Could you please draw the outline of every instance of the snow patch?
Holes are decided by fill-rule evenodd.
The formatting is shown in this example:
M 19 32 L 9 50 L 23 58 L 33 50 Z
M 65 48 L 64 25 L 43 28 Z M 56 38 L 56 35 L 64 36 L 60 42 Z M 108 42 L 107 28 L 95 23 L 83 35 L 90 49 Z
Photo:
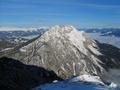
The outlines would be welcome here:
M 11 48 L 6 48 L 2 50 L 1 51 L 1 52 L 13 49 L 13 47 Z
M 116 84 L 113 82 L 108 86 L 112 88 L 117 88 L 118 87 L 117 84 Z
M 26 49 L 22 48 L 20 48 L 21 53 L 22 52 L 26 52 Z
M 84 74 L 84 75 L 79 76 L 74 78 L 69 81 L 72 82 L 79 82 L 79 81 L 92 83 L 103 84 L 104 84 L 101 80 L 99 76 L 93 76 Z
M 103 55 L 98 51 L 99 50 L 90 45 L 88 45 L 88 47 L 90 50 L 91 51 L 95 54 L 98 55 Z M 95 46 L 95 45 L 94 44 L 94 46 Z

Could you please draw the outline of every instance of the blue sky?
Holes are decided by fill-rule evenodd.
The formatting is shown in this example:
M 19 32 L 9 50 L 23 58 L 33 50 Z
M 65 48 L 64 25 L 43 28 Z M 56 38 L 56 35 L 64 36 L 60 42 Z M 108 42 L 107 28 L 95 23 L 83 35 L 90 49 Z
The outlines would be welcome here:
M 0 26 L 21 26 L 25 27 L 25 26 L 29 27 L 30 26 L 34 27 L 43 26 L 59 25 L 72 25 L 83 28 L 94 27 L 120 27 L 120 0 L 0 0 Z

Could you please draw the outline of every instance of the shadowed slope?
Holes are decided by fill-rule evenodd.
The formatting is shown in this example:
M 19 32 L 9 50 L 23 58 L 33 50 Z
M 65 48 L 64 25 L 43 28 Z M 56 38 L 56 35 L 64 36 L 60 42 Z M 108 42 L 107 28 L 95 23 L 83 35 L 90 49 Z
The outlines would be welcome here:
M 10 58 L 4 57 L 2 58 L 0 58 L 0 90 L 26 90 L 30 89 L 36 86 L 41 84 L 48 83 L 52 82 L 54 80 L 58 80 L 58 79 L 60 80 L 59 76 L 58 78 L 57 75 L 52 71 L 45 70 L 44 68 L 43 68 L 31 65 L 26 65 L 22 63 L 21 62 Z

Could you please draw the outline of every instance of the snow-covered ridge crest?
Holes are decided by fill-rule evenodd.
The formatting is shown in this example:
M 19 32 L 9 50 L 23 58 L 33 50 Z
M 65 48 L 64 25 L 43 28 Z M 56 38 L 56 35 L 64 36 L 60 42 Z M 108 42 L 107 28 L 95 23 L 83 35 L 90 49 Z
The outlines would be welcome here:
M 71 82 L 79 82 L 79 81 L 91 83 L 101 84 L 104 85 L 104 84 L 100 78 L 99 76 L 93 76 L 85 74 L 77 77 L 72 78 L 70 81 Z
M 111 81 L 112 82 L 108 82 L 111 84 L 108 85 L 102 81 L 100 77 L 99 76 L 95 76 L 84 74 L 85 75 L 81 75 L 73 78 L 68 81 L 71 82 L 83 82 L 90 83 L 99 84 L 105 86 L 109 88 L 113 88 L 114 89 L 118 87 L 120 87 L 118 83 L 115 83 Z
M 50 28 L 50 30 L 53 30 L 64 33 L 69 33 L 74 30 L 75 32 L 76 30 L 77 29 L 73 26 L 69 26 L 71 25 L 65 26 L 57 25 L 55 26 Z

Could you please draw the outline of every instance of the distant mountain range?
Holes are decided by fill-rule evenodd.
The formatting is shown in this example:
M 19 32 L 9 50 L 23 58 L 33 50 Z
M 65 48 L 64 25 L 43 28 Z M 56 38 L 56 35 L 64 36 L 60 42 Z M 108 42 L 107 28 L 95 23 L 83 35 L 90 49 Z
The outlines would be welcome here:
M 4 46 L 4 48 L 2 49 L 8 48 L 9 48 L 16 45 L 27 41 L 33 38 L 43 34 L 44 32 L 48 31 L 49 28 L 44 28 L 40 27 L 42 28 L 27 29 L 23 30 L 21 29 L 20 31 L 20 28 L 15 30 L 15 27 L 13 31 L 13 28 L 12 30 L 8 29 L 4 31 L 1 28 L 0 31 L 1 29 L 0 34 L 0 43 L 3 43 L 0 45 Z M 115 46 L 120 48 L 120 28 L 103 28 L 101 29 L 95 28 L 91 29 L 79 29 L 77 30 L 84 31 L 90 34 L 93 39 L 95 39 L 101 42 L 102 43 L 107 43 Z M 0 47 L 0 51 L 2 50 L 1 46 Z M 6 44 L 6 45 L 4 44 L 5 42 Z
M 20 38 L 29 36 L 40 35 L 44 33 L 47 29 L 43 28 L 39 28 L 41 29 L 29 30 L 22 31 L 24 30 L 13 31 L 9 30 L 11 31 L 0 31 L 0 39 L 9 38 L 13 38 L 17 37 L 18 38 L 19 37 Z
M 22 30 L 18 29 L 20 30 L 14 30 L 16 29 L 12 30 L 8 29 L 4 31 L 1 29 L 0 34 L 0 44 L 1 42 L 0 47 L 0 51 L 5 49 L 8 48 L 6 49 L 10 48 L 8 49 L 15 47 L 15 46 L 27 41 L 40 35 L 42 35 L 46 30 L 47 32 L 47 28 L 39 28 L 37 29 L 31 29 L 33 30 L 29 29 L 31 30 L 27 29 L 24 30 L 20 29 Z
M 83 30 L 86 31 L 88 33 L 100 33 L 102 37 L 103 36 L 111 36 L 120 37 L 120 28 L 105 28 L 99 29 L 95 28 L 97 29 L 87 29 Z
M 18 30 L 10 31 L 12 30 L 5 31 L 1 30 L 3 31 L 0 31 L 0 40 L 1 38 L 5 38 L 20 37 L 25 37 L 35 35 L 40 35 L 44 33 L 44 32 L 48 30 L 48 28 L 41 28 L 37 29 L 38 28 L 31 30 L 28 29 L 23 31 L 24 30 Z M 120 28 L 103 28 L 101 29 L 95 28 L 91 29 L 77 29 L 81 31 L 81 30 L 86 32 L 89 33 L 100 33 L 102 37 L 103 36 L 111 36 L 120 37 Z
M 83 30 L 90 34 L 92 38 L 97 40 L 102 43 L 105 43 L 113 45 L 119 48 L 120 48 L 120 29 L 118 28 L 105 28 L 101 29 L 87 29 Z

